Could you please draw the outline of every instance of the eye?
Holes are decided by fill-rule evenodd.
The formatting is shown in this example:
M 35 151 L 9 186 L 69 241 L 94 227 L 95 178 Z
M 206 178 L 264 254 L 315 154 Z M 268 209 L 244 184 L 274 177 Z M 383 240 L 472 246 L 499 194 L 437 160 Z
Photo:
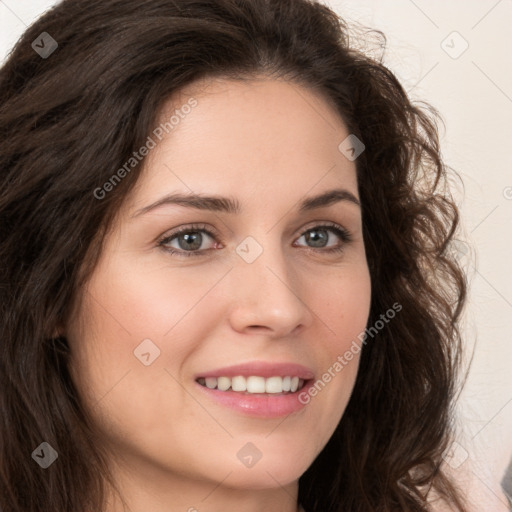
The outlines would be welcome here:
M 206 228 L 205 224 L 196 224 L 182 227 L 167 235 L 158 242 L 158 246 L 163 248 L 168 253 L 179 256 L 200 256 L 210 249 L 201 248 L 206 237 L 217 241 L 219 237 L 211 230 Z M 305 231 L 298 240 L 304 238 L 306 242 L 313 245 L 308 247 L 313 250 L 325 253 L 341 252 L 344 248 L 345 244 L 352 240 L 351 234 L 347 230 L 336 224 L 331 223 L 315 226 Z M 328 233 L 333 234 L 342 241 L 333 246 L 328 246 L 327 243 L 331 237 Z
M 168 235 L 163 239 L 159 241 L 158 245 L 171 254 L 174 254 L 186 256 L 195 256 L 200 255 L 207 249 L 204 249 L 199 252 L 198 251 L 201 247 L 205 238 L 202 233 L 206 233 L 206 236 L 215 240 L 215 234 L 207 228 L 203 223 L 199 225 L 191 225 L 180 228 Z M 178 247 L 170 245 L 172 241 L 176 241 Z
M 304 238 L 307 243 L 312 243 L 313 245 L 309 247 L 315 250 L 319 249 L 322 252 L 332 253 L 333 252 L 341 252 L 344 248 L 345 244 L 352 240 L 351 234 L 344 228 L 334 223 L 329 223 L 327 224 L 319 225 L 309 229 L 297 240 Z M 330 239 L 329 233 L 333 233 L 342 241 L 339 243 L 326 249 L 328 240 Z

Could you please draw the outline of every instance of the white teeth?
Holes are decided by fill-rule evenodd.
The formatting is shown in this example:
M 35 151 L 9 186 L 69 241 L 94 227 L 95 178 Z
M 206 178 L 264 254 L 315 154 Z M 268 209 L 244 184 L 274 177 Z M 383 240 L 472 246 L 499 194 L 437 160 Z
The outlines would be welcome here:
M 251 376 L 247 378 L 247 391 L 250 393 L 265 393 L 265 379 L 262 377 L 255 376 Z
M 303 386 L 304 380 L 296 376 L 284 376 L 286 377 L 275 376 L 268 378 L 257 376 L 251 376 L 247 377 L 241 376 L 229 377 L 221 376 L 219 377 L 210 377 L 197 379 L 199 383 L 211 389 L 217 389 L 223 391 L 227 391 L 230 389 L 235 392 L 275 394 L 280 393 L 295 392 Z
M 280 377 L 272 377 L 267 379 L 266 378 L 265 387 L 265 392 L 268 393 L 278 393 L 282 392 L 282 378 Z
M 208 377 L 205 379 L 205 383 L 208 388 L 213 389 L 217 387 L 217 378 L 213 377 Z
M 231 384 L 231 379 L 227 377 L 218 377 L 217 381 L 217 388 L 222 391 L 226 391 L 230 388 Z
M 242 392 L 248 391 L 247 390 L 247 385 L 245 377 L 241 376 L 237 376 L 232 378 L 232 380 L 231 387 L 233 391 Z

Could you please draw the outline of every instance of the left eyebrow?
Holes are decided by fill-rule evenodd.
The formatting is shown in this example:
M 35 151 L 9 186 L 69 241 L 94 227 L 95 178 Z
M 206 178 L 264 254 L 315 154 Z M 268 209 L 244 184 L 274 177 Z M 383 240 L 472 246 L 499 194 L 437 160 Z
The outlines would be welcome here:
M 175 204 L 189 208 L 220 212 L 225 212 L 231 214 L 239 214 L 242 209 L 240 203 L 235 199 L 230 197 L 216 196 L 208 196 L 197 194 L 183 194 L 175 193 L 166 196 L 151 204 L 137 211 L 133 216 L 134 217 L 141 215 L 164 205 L 171 204 Z M 300 203 L 299 210 L 301 213 L 328 206 L 341 201 L 348 201 L 360 207 L 360 202 L 351 192 L 345 189 L 334 189 L 306 199 Z
M 303 212 L 327 206 L 342 201 L 348 201 L 360 207 L 360 201 L 349 191 L 345 189 L 336 189 L 328 191 L 321 194 L 307 199 L 302 202 L 299 208 L 299 212 L 303 213 Z

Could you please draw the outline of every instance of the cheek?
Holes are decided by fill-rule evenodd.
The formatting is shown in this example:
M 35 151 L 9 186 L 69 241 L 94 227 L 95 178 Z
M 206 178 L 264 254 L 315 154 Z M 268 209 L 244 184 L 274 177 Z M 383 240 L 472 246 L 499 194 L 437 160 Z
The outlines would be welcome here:
M 79 321 L 68 327 L 68 337 L 72 351 L 71 373 L 81 395 L 104 439 L 116 446 L 137 446 L 142 452 L 155 453 L 155 438 L 162 439 L 159 430 L 168 425 L 166 435 L 173 430 L 168 426 L 176 424 L 176 411 L 181 411 L 193 419 L 197 414 L 186 401 L 179 384 L 181 363 L 195 350 L 194 336 L 179 336 L 181 326 L 186 324 L 187 313 L 208 289 L 204 282 L 193 284 L 190 279 L 181 281 L 174 276 L 166 279 L 164 271 L 125 272 L 122 266 L 107 268 L 99 267 L 88 284 Z M 169 331 L 168 335 L 164 344 L 164 334 Z M 168 345 L 172 337 L 172 351 Z
M 104 303 L 108 305 L 107 309 L 115 315 L 120 324 L 136 338 L 154 337 L 160 340 L 170 334 L 174 329 L 179 330 L 179 325 L 191 311 L 201 307 L 200 303 L 229 268 L 229 266 L 212 265 L 195 270 L 188 267 L 179 268 L 162 265 L 162 260 L 141 262 L 128 259 L 120 262 L 115 269 L 107 273 L 106 281 L 95 287 L 97 292 L 102 295 Z
M 325 334 L 319 337 L 318 342 L 322 349 L 318 353 L 320 357 L 318 364 L 319 371 L 313 388 L 301 396 L 301 401 L 316 407 L 316 416 L 318 420 L 314 427 L 318 431 L 317 435 L 325 440 L 331 435 L 341 418 L 350 397 L 357 375 L 363 336 L 368 321 L 371 299 L 371 285 L 370 276 L 366 265 L 352 266 L 349 272 L 339 272 L 324 282 L 324 292 L 311 288 L 309 293 L 311 309 L 318 315 L 318 325 L 324 326 L 318 331 Z M 327 435 L 322 429 L 329 425 Z
M 330 335 L 327 339 L 331 341 L 328 344 L 330 351 L 346 349 L 357 336 L 365 329 L 369 314 L 371 301 L 371 284 L 369 272 L 366 265 L 361 264 L 353 267 L 346 271 L 342 271 L 325 281 L 324 293 L 311 291 L 310 294 L 313 298 L 319 316 L 323 321 Z
M 200 341 L 206 337 L 211 323 L 219 320 L 212 307 L 211 290 L 226 271 L 225 267 L 211 266 L 208 272 L 194 272 L 189 269 L 174 269 L 157 264 L 145 264 L 117 258 L 114 264 L 99 263 L 84 292 L 83 310 L 71 316 L 82 319 L 68 326 L 68 338 L 72 347 L 73 358 L 72 369 L 77 378 L 85 383 L 82 388 L 93 404 L 107 393 L 130 371 L 130 377 L 125 381 L 138 382 L 138 386 L 130 390 L 131 396 L 142 398 L 146 382 L 151 390 L 155 385 L 155 375 L 160 371 L 162 383 L 168 386 L 170 377 L 164 369 L 169 367 L 178 379 L 181 365 L 200 345 Z M 154 399 L 157 394 L 149 392 Z M 172 351 L 169 344 L 172 339 Z
M 173 351 L 180 351 L 179 335 L 181 325 L 187 322 L 187 317 L 195 309 L 201 309 L 199 304 L 222 274 L 218 272 L 192 272 L 186 269 L 182 271 L 148 265 L 139 269 L 136 265 L 125 264 L 99 271 L 89 283 L 87 296 L 91 305 L 87 319 L 89 330 L 103 340 L 101 346 L 96 348 L 107 358 L 115 358 L 127 360 L 133 356 L 133 352 L 143 340 L 150 339 L 158 346 L 162 339 L 173 338 Z M 202 309 L 203 319 L 208 319 L 208 310 Z

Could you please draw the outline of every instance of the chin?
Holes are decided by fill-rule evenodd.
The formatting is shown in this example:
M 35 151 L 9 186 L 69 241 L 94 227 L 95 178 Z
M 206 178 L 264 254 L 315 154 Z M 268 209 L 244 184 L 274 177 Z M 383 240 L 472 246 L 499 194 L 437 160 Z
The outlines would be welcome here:
M 252 468 L 244 469 L 238 468 L 224 481 L 225 485 L 235 489 L 260 490 L 282 487 L 297 481 L 304 472 L 303 468 L 293 468 L 286 464 L 286 461 L 280 461 L 280 463 L 263 465 L 258 468 L 259 464 Z
M 226 465 L 226 469 L 225 474 L 232 473 L 226 481 L 227 485 L 238 488 L 251 489 L 258 490 L 284 486 L 297 481 L 308 468 L 313 461 L 309 459 L 305 460 L 303 452 L 301 459 L 296 459 L 296 453 L 290 451 L 286 453 L 278 453 L 274 452 L 266 457 L 265 454 L 251 467 L 246 467 L 237 460 L 235 464 Z M 219 470 L 215 470 L 215 478 L 218 478 Z

